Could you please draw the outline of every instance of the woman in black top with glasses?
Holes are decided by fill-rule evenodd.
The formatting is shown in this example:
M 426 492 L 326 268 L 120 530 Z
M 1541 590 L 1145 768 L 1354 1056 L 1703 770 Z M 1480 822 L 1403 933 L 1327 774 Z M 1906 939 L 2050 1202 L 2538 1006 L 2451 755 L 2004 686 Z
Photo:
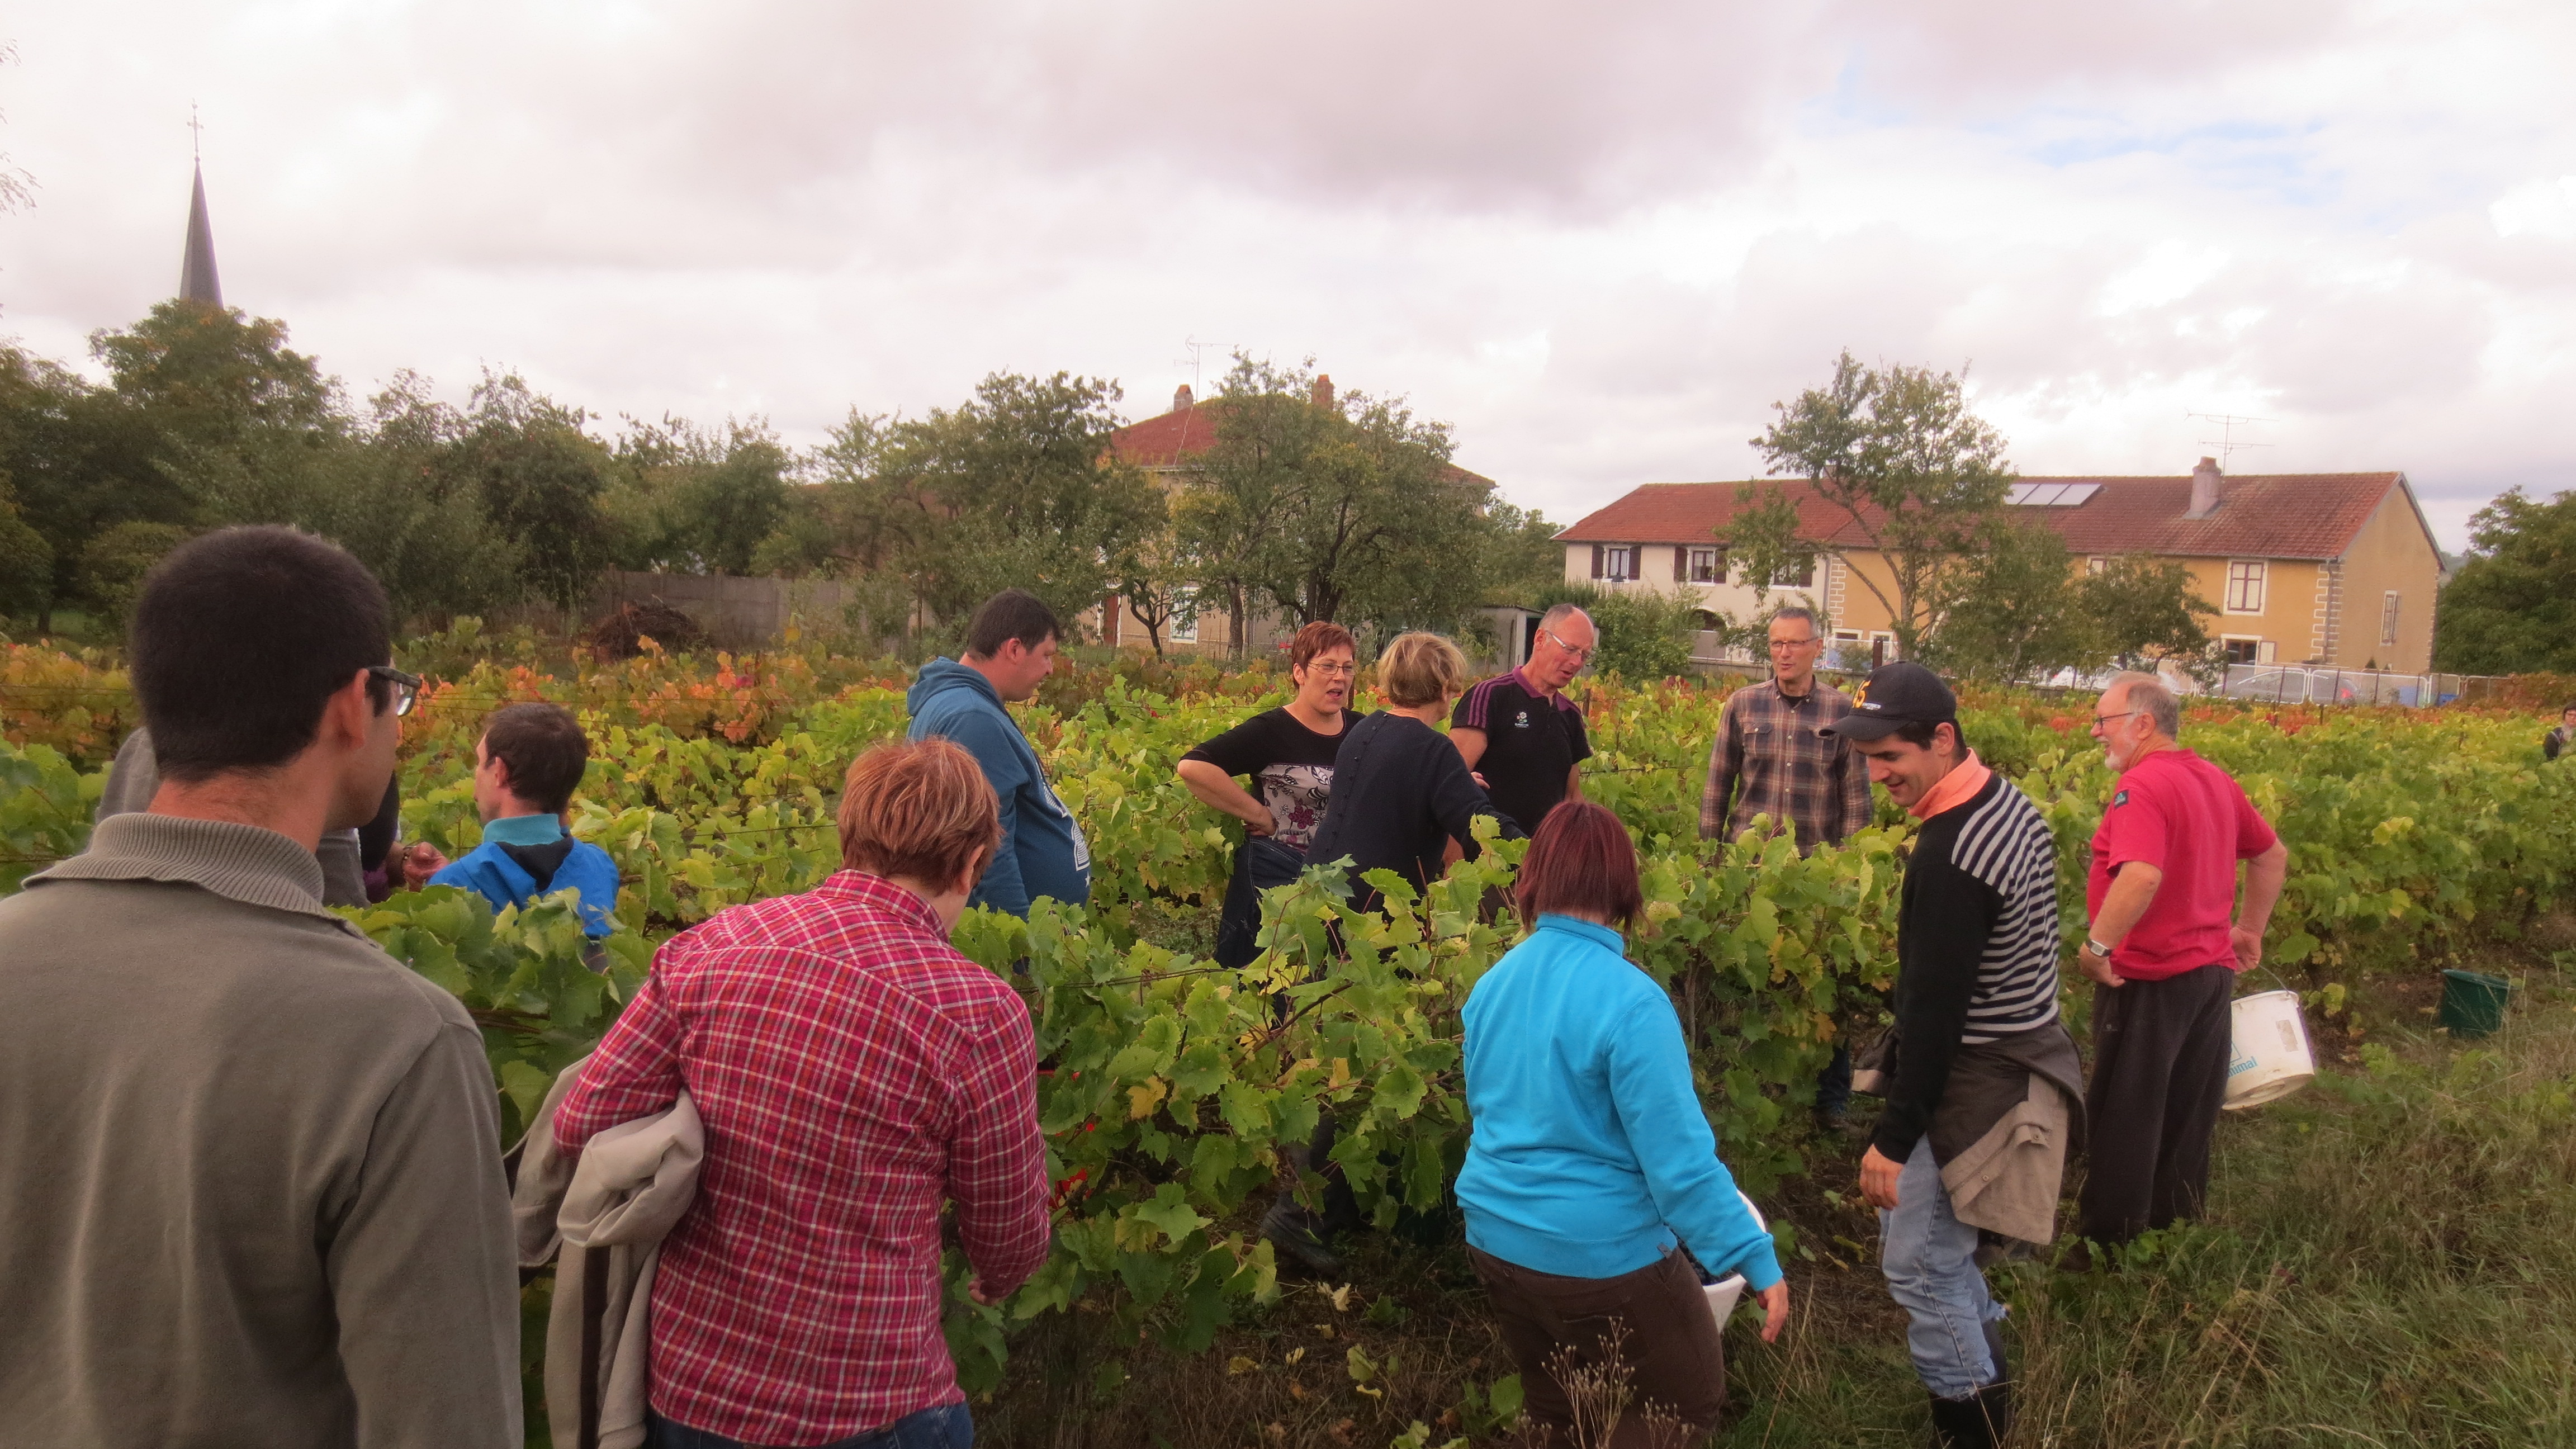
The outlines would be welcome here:
M 1301 629 L 1290 644 L 1291 676 L 1297 691 L 1285 705 L 1261 713 L 1188 752 L 1177 767 L 1178 776 L 1197 799 L 1244 822 L 1247 838 L 1237 857 L 1218 931 L 1215 958 L 1221 965 L 1240 967 L 1255 957 L 1261 891 L 1295 880 L 1330 799 L 1336 753 L 1351 719 L 1347 710 L 1355 669 L 1355 640 L 1342 626 L 1320 620 Z M 1259 796 L 1236 783 L 1238 775 L 1251 778 Z

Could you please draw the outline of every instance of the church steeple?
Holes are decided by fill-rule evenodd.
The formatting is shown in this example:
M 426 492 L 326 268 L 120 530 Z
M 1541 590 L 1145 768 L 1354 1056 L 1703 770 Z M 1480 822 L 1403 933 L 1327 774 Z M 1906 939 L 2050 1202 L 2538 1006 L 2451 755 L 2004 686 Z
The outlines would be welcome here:
M 200 302 L 218 308 L 223 305 L 211 234 L 200 160 L 196 163 L 179 296 L 183 301 Z M 201 129 L 192 112 L 191 129 Z

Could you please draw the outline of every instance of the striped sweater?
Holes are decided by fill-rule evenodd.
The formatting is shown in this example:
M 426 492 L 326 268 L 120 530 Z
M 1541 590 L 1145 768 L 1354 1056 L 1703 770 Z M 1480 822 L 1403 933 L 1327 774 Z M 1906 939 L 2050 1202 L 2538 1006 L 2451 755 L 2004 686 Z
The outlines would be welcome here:
M 1898 1041 L 1893 1083 L 1872 1141 L 1882 1154 L 1902 1162 L 1926 1130 L 1947 1086 L 1951 1064 L 1959 1047 L 1993 1042 L 2047 1025 L 2057 1017 L 2059 926 L 2054 840 L 2044 819 L 2027 796 L 1998 773 L 1970 799 L 1925 821 L 1916 836 L 1901 892 L 1898 928 L 1899 975 L 1893 999 Z

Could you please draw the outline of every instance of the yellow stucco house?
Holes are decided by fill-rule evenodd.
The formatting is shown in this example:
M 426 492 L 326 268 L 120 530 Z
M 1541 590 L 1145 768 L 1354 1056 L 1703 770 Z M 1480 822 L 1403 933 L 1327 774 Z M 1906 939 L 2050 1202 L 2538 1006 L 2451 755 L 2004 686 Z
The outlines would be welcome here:
M 2081 568 L 2137 552 L 2186 561 L 2201 595 L 2220 609 L 2208 625 L 2232 663 L 2300 663 L 2421 673 L 2429 670 L 2440 559 L 2433 535 L 2402 472 L 2225 476 L 2207 457 L 2191 474 L 2175 477 L 2024 477 L 2012 493 L 2012 505 L 2057 529 Z M 1647 484 L 1565 530 L 1567 576 L 1617 588 L 1649 587 L 1690 592 L 1709 608 L 1742 617 L 1753 613 L 1755 590 L 1725 576 L 1722 542 L 1741 484 Z M 1805 593 L 1836 637 L 1883 660 L 1892 641 L 1887 610 L 1855 570 L 1886 583 L 1885 561 L 1864 545 L 1865 532 L 1801 481 L 1782 483 L 1799 506 L 1803 536 L 1833 551 L 1806 580 L 1779 580 L 1772 592 Z

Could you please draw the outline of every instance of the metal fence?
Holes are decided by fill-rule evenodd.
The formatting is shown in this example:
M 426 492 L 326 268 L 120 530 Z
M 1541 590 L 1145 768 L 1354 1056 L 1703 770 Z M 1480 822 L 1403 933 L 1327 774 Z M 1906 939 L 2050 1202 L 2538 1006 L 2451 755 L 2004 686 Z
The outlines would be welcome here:
M 2416 674 L 2319 666 L 2230 665 L 2223 680 L 2212 692 L 2231 699 L 2288 703 L 2427 707 L 2461 702 L 2478 703 L 2505 683 L 2501 678 L 2438 673 Z

